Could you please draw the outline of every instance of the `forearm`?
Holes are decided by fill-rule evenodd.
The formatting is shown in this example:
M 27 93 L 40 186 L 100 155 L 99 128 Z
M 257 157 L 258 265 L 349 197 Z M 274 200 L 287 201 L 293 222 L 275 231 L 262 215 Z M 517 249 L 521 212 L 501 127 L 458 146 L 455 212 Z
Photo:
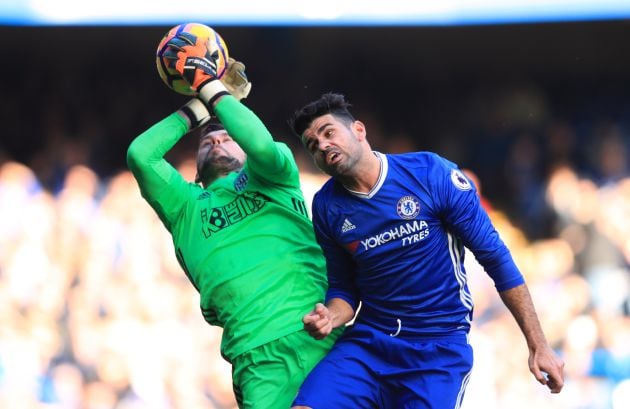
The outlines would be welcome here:
M 520 328 L 525 338 L 530 351 L 534 350 L 542 346 L 546 346 L 547 342 L 541 326 L 532 300 L 526 284 L 522 284 L 511 289 L 500 292 L 500 296 L 503 302 L 510 311 Z
M 355 312 L 351 305 L 343 299 L 339 298 L 332 298 L 326 303 L 326 307 L 328 308 L 333 329 L 346 324 L 354 317 Z
M 168 229 L 172 219 L 180 209 L 181 204 L 178 200 L 178 195 L 173 193 L 188 184 L 174 167 L 165 160 L 164 156 L 188 130 L 188 126 L 185 120 L 181 115 L 174 113 L 156 124 L 137 137 L 130 145 L 127 152 L 127 160 L 128 166 L 137 181 L 142 195 L 158 214 Z
M 135 175 L 142 173 L 156 163 L 162 161 L 164 156 L 181 138 L 188 130 L 189 125 L 182 115 L 177 113 L 173 113 L 148 129 L 134 139 L 130 145 L 127 152 L 127 162 L 130 169 Z
M 269 153 L 276 150 L 272 136 L 269 132 L 264 124 L 256 114 L 244 105 L 231 96 L 222 96 L 213 107 L 214 112 L 229 134 L 243 149 L 252 159 L 256 159 Z

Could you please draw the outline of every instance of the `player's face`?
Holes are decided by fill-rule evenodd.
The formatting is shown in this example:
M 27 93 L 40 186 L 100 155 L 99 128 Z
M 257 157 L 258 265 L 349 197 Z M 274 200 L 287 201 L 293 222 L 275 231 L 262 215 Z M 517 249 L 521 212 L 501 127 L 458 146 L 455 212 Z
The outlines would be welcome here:
M 361 139 L 364 135 L 364 130 L 363 125 L 360 121 L 348 122 L 344 122 L 330 114 L 326 114 L 313 120 L 312 124 L 302 133 L 302 142 L 311 155 L 312 155 L 317 166 L 329 175 L 334 176 L 346 174 L 351 170 L 361 157 L 362 150 L 360 144 Z
M 201 180 L 206 180 L 210 177 L 215 179 L 217 175 L 226 174 L 241 169 L 246 159 L 246 154 L 242 149 L 228 134 L 225 130 L 218 130 L 207 134 L 201 138 L 198 150 L 197 161 L 198 174 Z

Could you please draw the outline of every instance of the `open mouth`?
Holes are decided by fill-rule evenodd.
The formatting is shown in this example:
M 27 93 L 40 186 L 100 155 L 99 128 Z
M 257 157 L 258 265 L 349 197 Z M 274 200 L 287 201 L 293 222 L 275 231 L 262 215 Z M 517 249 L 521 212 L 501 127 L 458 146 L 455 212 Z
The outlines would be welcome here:
M 338 152 L 332 151 L 333 152 L 329 152 L 326 156 L 326 160 L 328 164 L 333 164 L 340 158 L 340 154 Z

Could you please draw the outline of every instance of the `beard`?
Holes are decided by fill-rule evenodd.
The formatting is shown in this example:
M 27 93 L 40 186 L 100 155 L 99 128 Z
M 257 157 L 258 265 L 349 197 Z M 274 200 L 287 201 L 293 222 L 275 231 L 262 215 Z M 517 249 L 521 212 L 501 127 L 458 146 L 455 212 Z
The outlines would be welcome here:
M 209 151 L 205 158 L 197 163 L 197 177 L 198 181 L 204 182 L 213 180 L 220 176 L 226 175 L 234 171 L 240 170 L 243 166 L 243 162 L 231 155 L 220 146 Z
M 340 159 L 334 164 L 329 164 L 324 160 L 317 164 L 319 168 L 327 174 L 334 177 L 344 176 L 346 174 L 352 171 L 354 167 L 359 160 L 359 156 L 353 156 L 349 155 L 344 151 L 336 150 L 338 155 L 340 155 Z

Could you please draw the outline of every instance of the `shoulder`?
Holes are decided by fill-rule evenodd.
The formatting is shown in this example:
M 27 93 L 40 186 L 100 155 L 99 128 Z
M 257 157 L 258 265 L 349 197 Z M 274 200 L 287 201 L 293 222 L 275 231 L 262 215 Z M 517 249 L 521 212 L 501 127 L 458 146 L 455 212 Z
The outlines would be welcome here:
M 315 194 L 314 196 L 314 200 L 319 201 L 328 202 L 340 193 L 338 191 L 339 183 L 332 178 L 329 178 Z
M 460 190 L 468 190 L 473 187 L 470 181 L 460 169 L 457 164 L 442 156 L 437 153 L 426 151 L 397 154 L 388 154 L 387 157 L 390 168 L 395 169 L 397 173 L 414 174 L 432 186 L 439 186 L 444 184 L 453 185 Z
M 285 162 L 289 162 L 294 165 L 296 162 L 293 152 L 290 148 L 286 143 L 273 140 L 270 140 L 270 142 L 267 146 L 267 150 L 264 157 L 263 162 L 267 164 L 274 161 L 273 157 L 274 158 L 282 158 Z M 251 162 L 253 159 L 253 157 L 248 155 L 247 162 Z
M 329 212 L 343 205 L 344 201 L 349 195 L 345 188 L 337 181 L 333 177 L 329 178 L 315 194 L 313 198 L 313 210 L 320 212 Z
M 433 152 L 419 152 L 419 161 L 423 163 L 427 169 L 427 176 L 433 186 L 439 185 L 454 187 L 462 191 L 474 189 L 474 186 L 469 179 L 456 163 Z
M 292 158 L 294 157 L 293 153 L 287 144 L 283 142 L 275 141 L 274 142 L 274 143 L 279 151 L 283 154 Z
M 273 185 L 277 185 L 299 187 L 299 169 L 296 160 L 292 151 L 286 143 L 275 141 L 271 141 L 264 149 L 255 154 L 249 153 L 245 162 L 244 169 L 246 173 L 256 179 L 262 180 Z
M 427 151 L 419 151 L 415 152 L 411 152 L 396 154 L 386 154 L 387 159 L 390 164 L 408 167 L 427 167 L 444 166 L 448 164 L 454 165 L 449 161 L 436 153 Z
M 442 156 L 434 152 L 424 151 L 416 152 L 394 155 L 388 155 L 388 157 L 392 157 L 396 160 L 402 163 L 409 164 L 409 166 L 423 167 L 428 168 L 430 172 L 433 171 L 450 173 L 451 169 L 456 169 L 458 168 L 457 164 Z
M 433 152 L 425 151 L 397 154 L 388 154 L 384 156 L 387 158 L 387 165 L 390 170 L 396 174 L 403 174 L 405 175 L 412 174 L 418 177 L 422 175 L 426 178 L 433 179 L 447 176 L 452 170 L 457 168 L 456 164 Z
M 298 170 L 298 166 L 293 152 L 287 144 L 283 142 L 274 141 L 274 146 L 275 144 L 276 149 L 280 156 L 284 157 L 285 165 L 286 166 L 296 171 Z

